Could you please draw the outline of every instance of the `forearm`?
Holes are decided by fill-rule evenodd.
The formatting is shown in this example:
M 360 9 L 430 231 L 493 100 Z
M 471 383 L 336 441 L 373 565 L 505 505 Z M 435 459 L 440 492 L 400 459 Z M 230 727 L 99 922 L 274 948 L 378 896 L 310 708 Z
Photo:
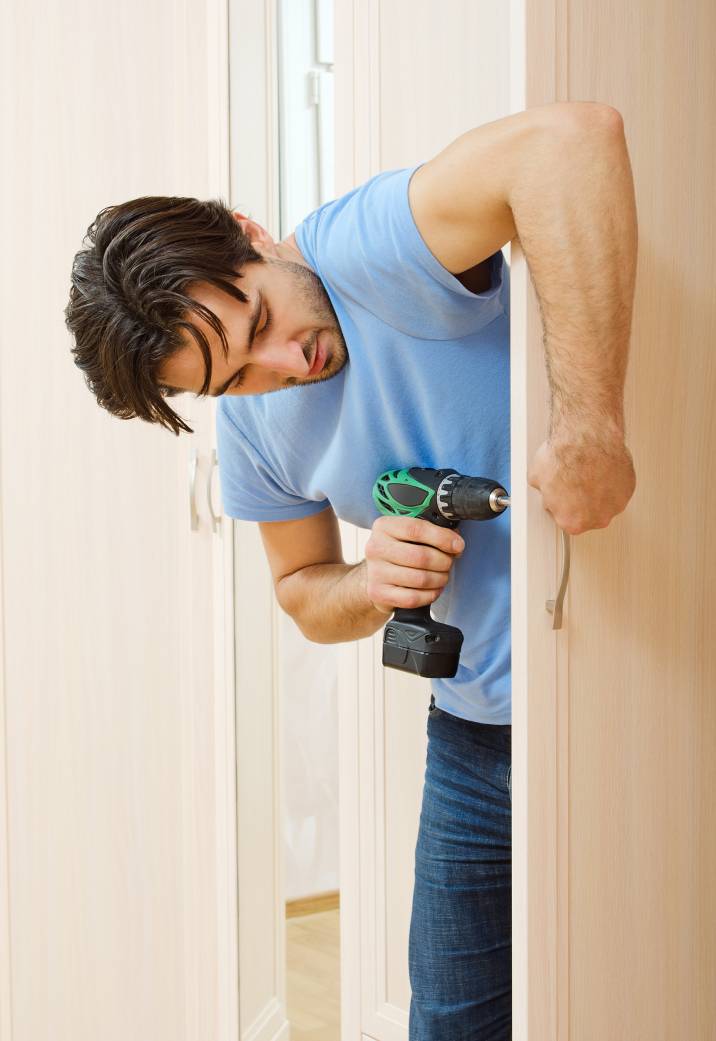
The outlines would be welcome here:
M 637 259 L 637 215 L 631 168 L 620 117 L 613 110 L 591 107 L 586 119 L 565 130 L 542 135 L 510 188 L 509 202 L 538 298 L 542 318 L 546 363 L 551 392 L 550 434 L 578 441 L 580 434 L 624 437 L 623 391 L 627 366 Z
M 385 624 L 390 615 L 377 609 L 369 600 L 366 589 L 366 561 L 362 560 L 359 564 L 321 564 L 308 566 L 282 580 L 281 600 L 285 610 L 290 614 L 308 640 L 319 643 L 335 643 L 346 642 L 370 636 Z

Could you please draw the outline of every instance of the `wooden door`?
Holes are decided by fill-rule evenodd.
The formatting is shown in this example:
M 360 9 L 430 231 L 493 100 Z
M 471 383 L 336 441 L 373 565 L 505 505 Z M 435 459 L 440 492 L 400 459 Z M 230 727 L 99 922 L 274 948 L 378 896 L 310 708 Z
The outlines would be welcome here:
M 560 541 L 536 491 L 522 484 L 526 463 L 544 436 L 546 390 L 537 305 L 522 253 L 512 244 L 513 586 L 513 1029 L 515 1038 L 590 1041 L 604 1038 L 705 1041 L 715 1036 L 716 878 L 716 658 L 714 650 L 716 543 L 710 530 L 716 495 L 710 475 L 716 450 L 714 342 L 716 335 L 714 216 L 716 89 L 712 57 L 716 43 L 716 11 L 704 0 L 679 8 L 662 0 L 634 5 L 570 3 L 512 4 L 512 110 L 556 100 L 600 100 L 622 113 L 634 177 L 639 223 L 638 275 L 625 401 L 627 441 L 635 461 L 638 488 L 626 511 L 604 529 L 574 538 L 564 628 L 554 636 L 542 607 L 558 585 Z
M 429 158 L 469 127 L 552 101 L 595 100 L 622 112 L 634 174 L 640 225 L 640 256 L 626 401 L 627 442 L 634 456 L 639 486 L 629 508 L 606 529 L 571 538 L 571 574 L 561 629 L 555 630 L 547 602 L 555 598 L 562 571 L 562 536 L 526 478 L 529 461 L 548 431 L 548 391 L 537 297 L 518 241 L 511 249 L 513 682 L 513 1035 L 518 1041 L 712 1038 L 716 1030 L 712 980 L 716 949 L 714 802 L 716 798 L 716 660 L 713 649 L 715 543 L 708 530 L 715 495 L 710 478 L 716 442 L 712 416 L 716 378 L 712 358 L 716 320 L 713 218 L 715 81 L 710 62 L 716 27 L 712 6 L 700 0 L 686 12 L 664 2 L 630 6 L 514 2 L 507 10 L 475 2 L 443 5 L 438 20 L 432 4 L 337 2 L 336 98 L 339 195 L 377 172 Z M 345 650 L 341 699 L 342 820 L 360 823 L 341 832 L 343 1037 L 405 1038 L 409 1001 L 407 945 L 414 848 L 420 804 L 428 684 L 381 668 L 380 634 Z M 360 559 L 367 534 L 356 532 L 355 559 Z
M 221 523 L 214 526 L 208 501 L 213 427 L 211 414 L 188 396 L 174 400 L 197 433 L 179 437 L 138 421 L 123 423 L 99 409 L 72 360 L 64 318 L 72 259 L 100 208 L 145 194 L 208 196 L 222 189 L 227 101 L 220 89 L 227 58 L 220 6 L 202 2 L 53 3 L 4 6 L 2 17 L 3 162 L 2 343 L 0 355 L 2 519 L 2 693 L 0 703 L 0 1035 L 8 1041 L 145 1041 L 236 1037 L 236 922 L 230 645 L 224 641 L 231 590 L 224 601 L 225 548 Z M 213 511 L 221 512 L 215 486 Z

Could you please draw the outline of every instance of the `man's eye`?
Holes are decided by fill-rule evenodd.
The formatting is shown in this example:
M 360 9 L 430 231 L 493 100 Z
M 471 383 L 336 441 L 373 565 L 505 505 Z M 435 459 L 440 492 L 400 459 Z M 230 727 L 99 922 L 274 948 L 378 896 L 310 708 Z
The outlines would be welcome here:
M 237 375 L 234 381 L 230 385 L 228 389 L 240 388 L 245 378 L 245 366 Z M 259 335 L 261 335 L 269 329 L 271 325 L 271 313 L 267 306 L 265 325 L 259 330 Z

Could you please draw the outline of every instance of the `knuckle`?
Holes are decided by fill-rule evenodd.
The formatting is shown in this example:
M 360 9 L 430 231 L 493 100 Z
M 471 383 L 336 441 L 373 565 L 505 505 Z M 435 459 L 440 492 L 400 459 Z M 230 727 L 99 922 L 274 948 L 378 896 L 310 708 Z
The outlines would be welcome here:
M 367 559 L 370 560 L 374 559 L 377 555 L 377 541 L 372 534 L 366 543 L 364 552 Z
M 427 554 L 426 550 L 421 546 L 417 545 L 406 546 L 406 553 L 407 561 L 410 566 L 418 568 L 425 567 L 427 562 L 426 558 Z
M 414 541 L 420 541 L 422 534 L 422 526 L 420 522 L 414 519 L 406 522 L 404 530 L 405 538 Z
M 379 538 L 394 537 L 399 526 L 396 522 L 399 518 L 387 515 L 382 515 L 374 521 L 371 531 L 373 535 Z

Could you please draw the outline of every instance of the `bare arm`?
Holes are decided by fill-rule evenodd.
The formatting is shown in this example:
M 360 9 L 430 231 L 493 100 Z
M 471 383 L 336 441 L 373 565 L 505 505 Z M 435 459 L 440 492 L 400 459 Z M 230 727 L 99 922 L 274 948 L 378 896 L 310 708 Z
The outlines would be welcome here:
M 317 643 L 345 642 L 370 636 L 386 623 L 396 607 L 413 608 L 432 603 L 439 597 L 448 581 L 453 561 L 464 550 L 464 540 L 456 533 L 420 519 L 382 516 L 376 519 L 365 548 L 366 559 L 352 566 L 343 560 L 338 521 L 331 507 L 313 516 L 282 522 L 261 522 L 259 527 L 271 570 L 277 598 L 283 610 L 292 617 L 306 638 Z
M 337 643 L 360 639 L 370 636 L 383 626 L 392 614 L 392 610 L 379 610 L 369 599 L 366 587 L 366 559 L 357 564 L 325 564 L 308 566 L 283 579 L 277 594 L 280 604 L 294 619 L 306 638 L 316 643 Z
M 503 246 L 507 238 L 518 237 L 525 253 L 541 309 L 547 370 L 551 389 L 551 421 L 547 439 L 530 467 L 530 484 L 541 489 L 545 503 L 559 525 L 572 534 L 605 525 L 626 506 L 636 484 L 631 457 L 624 444 L 623 392 L 628 354 L 636 269 L 637 225 L 633 182 L 620 114 L 610 106 L 593 103 L 563 103 L 538 107 L 469 131 L 413 175 L 410 196 L 415 220 L 430 249 L 449 271 L 457 273 Z
M 352 566 L 344 562 L 337 518 L 332 508 L 308 517 L 285 521 L 260 523 L 259 528 L 273 578 L 277 600 L 284 611 L 292 617 L 306 638 L 317 643 L 343 642 L 370 636 L 384 623 L 393 611 L 377 609 L 368 596 L 366 588 L 366 560 Z
M 508 198 L 540 303 L 548 374 L 552 393 L 550 436 L 602 431 L 611 436 L 624 436 L 623 393 L 627 363 L 636 273 L 637 225 L 634 189 L 621 116 L 612 108 L 587 105 L 584 117 L 564 135 L 544 144 L 527 171 L 510 186 Z

